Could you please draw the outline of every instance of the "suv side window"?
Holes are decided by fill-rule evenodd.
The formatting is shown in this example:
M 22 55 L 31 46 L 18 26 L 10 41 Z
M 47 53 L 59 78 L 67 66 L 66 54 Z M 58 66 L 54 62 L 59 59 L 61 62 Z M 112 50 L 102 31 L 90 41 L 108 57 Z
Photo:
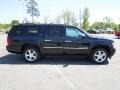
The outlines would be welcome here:
M 45 37 L 62 37 L 64 32 L 63 31 L 64 28 L 59 26 L 49 26 L 46 28 L 46 32 Z
M 19 36 L 24 33 L 21 31 L 23 31 L 23 27 L 19 26 L 13 26 L 11 30 L 10 31 L 9 35 L 15 36 Z
M 67 27 L 66 30 L 66 37 L 77 38 L 79 37 L 79 34 L 75 28 L 73 28 Z
M 75 38 L 81 38 L 86 35 L 84 34 L 86 33 L 81 32 L 79 29 L 71 27 L 67 27 L 66 30 L 66 37 Z
M 25 28 L 25 35 L 28 36 L 37 36 L 40 35 L 38 36 L 42 35 L 42 32 L 38 26 L 29 26 Z
M 38 34 L 38 29 L 33 27 L 29 27 L 31 28 L 28 28 L 27 33 L 30 34 L 35 34 L 33 35 Z

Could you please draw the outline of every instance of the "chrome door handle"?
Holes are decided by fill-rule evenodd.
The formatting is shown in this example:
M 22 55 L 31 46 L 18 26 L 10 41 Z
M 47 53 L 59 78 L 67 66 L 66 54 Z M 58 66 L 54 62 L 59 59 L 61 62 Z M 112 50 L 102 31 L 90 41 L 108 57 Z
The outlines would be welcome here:
M 73 42 L 71 41 L 64 41 L 67 42 Z
M 52 41 L 50 40 L 43 40 L 47 42 Z

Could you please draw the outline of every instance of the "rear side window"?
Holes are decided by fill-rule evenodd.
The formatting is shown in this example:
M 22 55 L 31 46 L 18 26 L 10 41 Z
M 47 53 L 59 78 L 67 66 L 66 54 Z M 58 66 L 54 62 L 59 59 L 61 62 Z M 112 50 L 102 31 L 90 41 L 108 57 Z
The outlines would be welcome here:
M 28 26 L 30 27 L 26 27 L 25 32 L 25 36 L 43 36 L 43 31 L 40 26 Z
M 63 31 L 65 30 L 63 30 L 64 28 L 60 26 L 48 26 L 48 28 L 47 26 L 45 30 L 46 34 L 45 32 L 45 37 L 62 37 L 64 33 Z
M 31 26 L 27 25 L 29 26 L 26 25 L 24 26 L 14 26 L 11 30 L 9 34 L 9 35 L 16 36 L 39 36 L 37 35 L 42 36 L 43 34 L 41 33 L 43 33 L 40 27 L 38 26 Z
M 16 36 L 18 36 L 22 34 L 23 32 L 23 27 L 19 26 L 13 26 L 9 33 L 9 35 Z
M 29 27 L 27 28 L 26 29 L 26 35 L 32 35 L 32 36 L 40 34 L 39 33 L 39 31 L 37 27 Z

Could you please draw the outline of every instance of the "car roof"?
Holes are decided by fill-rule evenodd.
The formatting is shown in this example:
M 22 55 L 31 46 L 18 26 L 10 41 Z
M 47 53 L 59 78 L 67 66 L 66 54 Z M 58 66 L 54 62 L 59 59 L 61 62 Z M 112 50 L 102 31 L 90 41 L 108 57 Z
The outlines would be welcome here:
M 70 27 L 74 27 L 76 26 L 62 24 L 32 24 L 28 23 L 30 24 L 24 24 L 14 25 L 17 26 L 59 26 Z

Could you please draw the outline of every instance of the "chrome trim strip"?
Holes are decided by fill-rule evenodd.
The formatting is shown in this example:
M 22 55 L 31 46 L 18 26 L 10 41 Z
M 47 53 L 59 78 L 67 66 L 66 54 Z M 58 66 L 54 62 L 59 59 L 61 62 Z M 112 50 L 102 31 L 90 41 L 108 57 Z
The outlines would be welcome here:
M 52 41 L 50 40 L 44 40 L 44 41 L 48 42 L 46 41 Z
M 76 48 L 68 47 L 43 47 L 46 49 L 77 49 L 75 50 L 80 49 L 88 49 L 88 47 L 80 47 Z
M 64 49 L 77 49 L 75 50 L 80 49 L 88 49 L 88 47 L 82 47 L 74 48 L 68 47 L 64 47 Z
M 46 49 L 63 49 L 63 47 L 43 47 Z
M 73 42 L 71 41 L 65 41 L 66 43 L 69 42 Z

